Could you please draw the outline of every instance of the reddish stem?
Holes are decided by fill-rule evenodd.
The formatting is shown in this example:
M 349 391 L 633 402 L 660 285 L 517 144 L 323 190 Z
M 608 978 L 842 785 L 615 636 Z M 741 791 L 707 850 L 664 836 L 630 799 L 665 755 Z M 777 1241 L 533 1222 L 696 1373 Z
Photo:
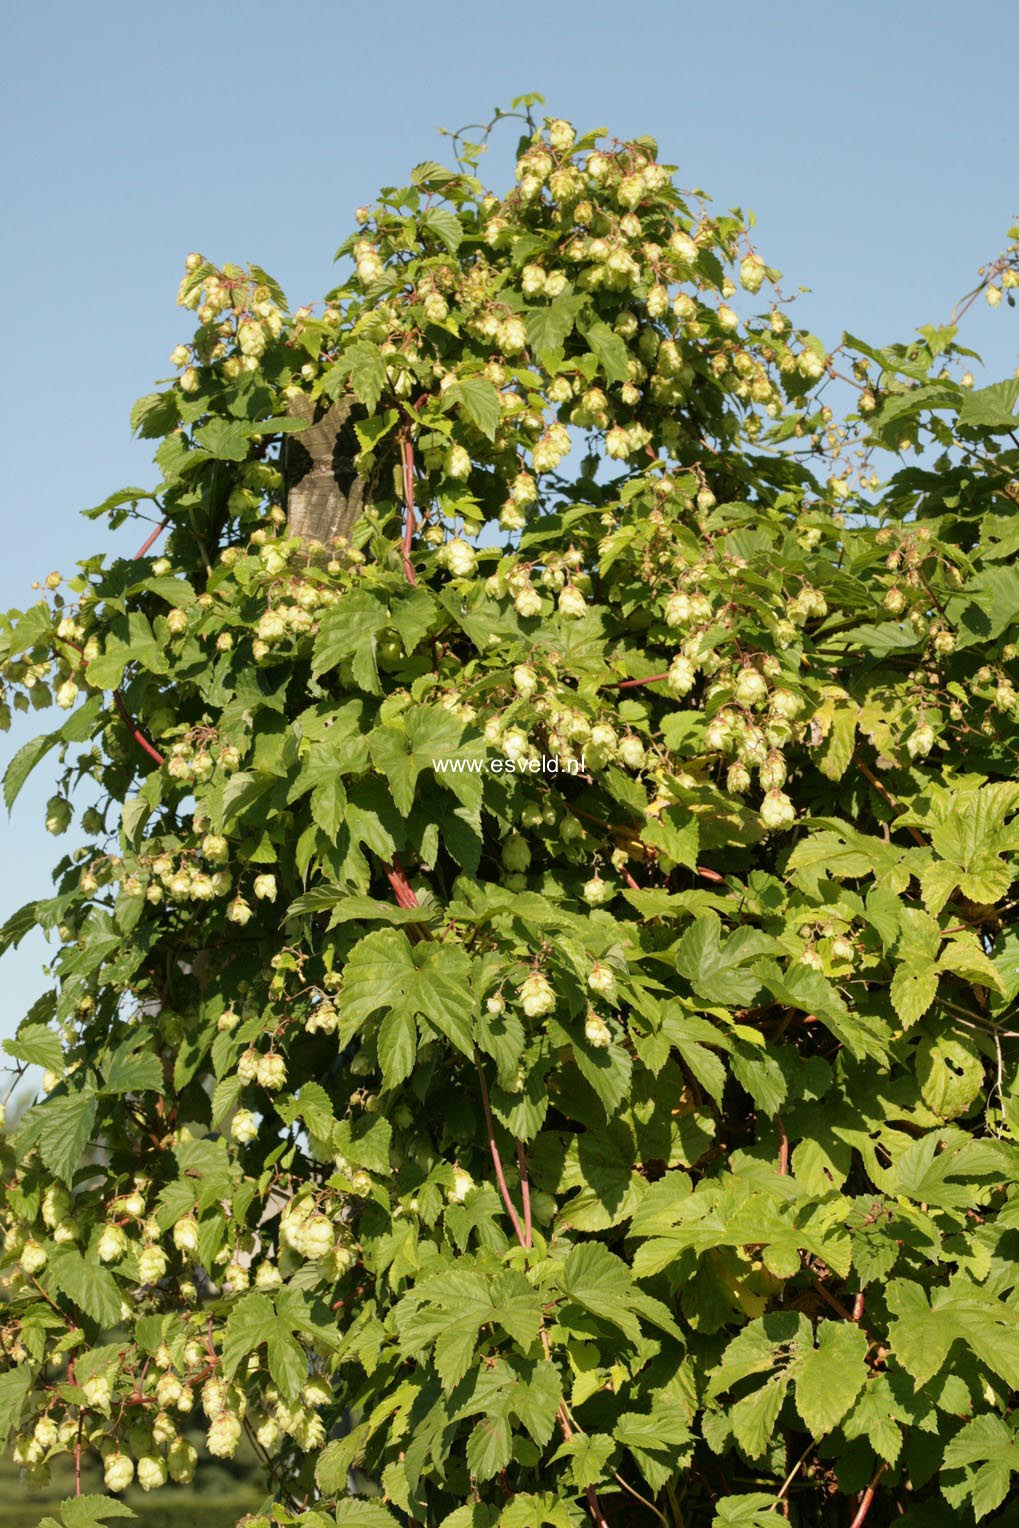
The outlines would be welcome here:
M 533 1235 L 529 1183 L 522 1143 L 516 1142 L 517 1159 L 525 1221 L 522 1225 L 511 1197 L 496 1140 L 494 1124 L 488 1091 L 480 1057 L 476 1056 L 475 1060 L 479 1079 L 489 1145 L 499 1190 L 519 1244 L 526 1249 L 533 1245 Z M 393 864 L 386 867 L 386 874 L 399 906 L 414 907 L 419 906 L 415 893 L 408 883 L 398 859 L 394 858 Z M 604 1516 L 594 1485 L 586 1487 L 586 1498 L 595 1528 L 611 1528 Z M 568 1441 L 573 1434 L 564 1402 L 559 1407 L 558 1418 L 564 1438 Z M 543 1333 L 548 1354 L 547 1334 Z
M 415 908 L 419 905 L 416 895 L 408 882 L 398 859 L 394 858 L 393 865 L 385 867 L 385 872 L 392 888 L 398 905 L 404 908 Z
M 124 701 L 121 691 L 117 688 L 113 693 L 114 702 L 123 721 L 130 731 L 135 743 L 158 765 L 163 765 L 164 757 L 149 741 L 135 724 Z
M 788 1176 L 789 1166 L 789 1139 L 782 1120 L 777 1113 L 774 1117 L 774 1122 L 779 1138 L 778 1172 L 780 1176 Z
M 905 810 L 869 768 L 858 756 L 854 755 L 853 760 L 858 770 L 877 792 L 891 809 L 899 815 Z M 919 830 L 913 826 L 907 826 L 907 830 L 919 846 L 926 847 L 926 842 Z
M 629 889 L 639 891 L 641 888 L 629 871 L 630 870 L 624 868 L 622 872 L 623 877 Z
M 854 1323 L 859 1323 L 862 1319 L 864 1313 L 865 1303 L 865 1296 L 862 1290 L 855 1295 L 851 1318 Z
M 705 867 L 697 865 L 695 873 L 705 880 L 715 884 L 724 884 L 724 875 Z
M 643 678 L 633 678 L 618 682 L 616 688 L 621 689 L 625 689 L 647 685 L 664 681 L 668 678 L 668 671 Z
M 112 694 L 119 713 L 137 745 L 158 765 L 164 764 L 164 757 L 149 741 L 135 724 L 124 701 L 121 690 L 117 687 Z M 132 560 L 138 560 L 145 555 L 170 521 L 166 519 L 152 531 Z
M 169 523 L 168 519 L 164 519 L 152 532 L 135 555 L 133 560 L 138 560 L 146 554 L 162 532 Z
M 476 1063 L 480 1084 L 489 1145 L 499 1190 L 519 1243 L 523 1248 L 529 1245 L 510 1194 L 495 1136 L 494 1124 L 486 1082 L 480 1060 L 476 1058 Z
M 532 1226 L 532 1218 L 529 1183 L 523 1144 L 518 1141 L 516 1145 L 517 1160 L 524 1216 L 524 1245 L 529 1248 L 533 1245 Z
M 589 1509 L 596 1528 L 609 1528 L 609 1524 L 603 1514 L 597 1494 L 593 1485 L 589 1485 L 586 1489 L 586 1493 Z
M 405 575 L 411 585 L 416 586 L 417 580 L 410 558 L 413 537 L 416 526 L 414 495 L 414 460 L 413 447 L 408 433 L 403 436 L 401 444 L 403 490 L 405 505 L 405 514 L 402 547 L 402 556 Z
M 850 1313 L 841 1301 L 836 1298 L 821 1282 L 817 1281 L 814 1286 L 817 1292 L 825 1301 L 844 1321 L 852 1321 Z
M 869 1513 L 875 1497 L 876 1488 L 882 1476 L 888 1467 L 887 1462 L 882 1462 L 862 1496 L 856 1513 L 849 1528 L 861 1528 Z

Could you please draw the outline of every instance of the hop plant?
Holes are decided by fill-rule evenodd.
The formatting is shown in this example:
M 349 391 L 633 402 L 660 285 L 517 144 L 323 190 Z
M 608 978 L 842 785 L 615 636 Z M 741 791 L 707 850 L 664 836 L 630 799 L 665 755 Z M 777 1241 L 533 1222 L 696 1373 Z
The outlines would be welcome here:
M 531 1018 L 537 1018 L 553 1011 L 556 1005 L 556 998 L 553 986 L 541 972 L 532 972 L 521 985 L 518 995 L 524 1013 Z
M 583 898 L 589 905 L 598 907 L 610 900 L 613 893 L 610 885 L 597 873 L 583 884 L 582 892 Z
M 206 1435 L 206 1446 L 210 1454 L 218 1458 L 232 1458 L 236 1453 L 242 1434 L 242 1424 L 240 1418 L 234 1414 L 224 1410 L 213 1419 Z
M 97 1245 L 97 1255 L 102 1263 L 113 1263 L 122 1257 L 127 1249 L 127 1237 L 120 1226 L 107 1224 L 101 1231 Z
M 118 1450 L 113 1450 L 106 1455 L 104 1462 L 104 1482 L 108 1491 L 119 1494 L 126 1490 L 134 1479 L 135 1467 L 131 1458 Z
M 38 1095 L 3 1132 L 0 1405 L 28 1483 L 73 1460 L 108 1493 L 172 1490 L 239 1452 L 245 1427 L 278 1515 L 432 1521 L 737 1522 L 785 1506 L 803 1522 L 989 1517 L 1014 1493 L 1016 1107 L 1014 897 L 1019 839 L 1012 388 L 977 387 L 958 324 L 914 329 L 907 346 L 839 346 L 806 332 L 743 217 L 682 188 L 651 140 L 586 135 L 523 100 L 513 185 L 485 190 L 480 144 L 459 139 L 455 169 L 429 162 L 355 214 L 334 290 L 292 312 L 264 270 L 186 257 L 174 380 L 135 409 L 140 435 L 156 442 L 160 530 L 129 563 L 97 547 L 75 572 L 43 576 L 35 603 L 0 620 L 0 720 L 53 705 L 61 715 L 7 770 L 8 802 L 33 766 L 47 769 L 45 826 L 80 835 L 55 868 L 55 887 L 9 919 L 2 945 L 38 927 L 51 938 L 45 990 L 10 1044 L 12 1062 L 40 1070 Z M 976 286 L 1006 320 L 1019 276 L 1016 234 Z M 114 525 L 141 514 L 132 489 L 107 501 Z M 837 369 L 848 410 L 820 387 Z
M 198 1249 L 199 1235 L 199 1226 L 195 1216 L 187 1215 L 175 1223 L 173 1230 L 173 1240 L 175 1248 L 188 1256 Z
M 585 1038 L 594 1049 L 603 1049 L 608 1047 L 611 1042 L 611 1030 L 604 1020 L 592 1010 L 587 1016 L 584 1029 Z
M 167 1270 L 168 1262 L 166 1254 L 159 1246 L 147 1246 L 138 1254 L 138 1269 L 139 1279 L 142 1284 L 155 1284 L 163 1277 Z
M 779 831 L 789 827 L 795 820 L 796 813 L 795 806 L 790 797 L 779 789 L 773 788 L 767 791 L 760 809 L 761 822 L 770 830 Z
M 137 1480 L 142 1489 L 147 1492 L 158 1488 L 164 1485 L 167 1479 L 167 1466 L 165 1461 L 157 1455 L 142 1455 L 137 1462 Z
M 587 975 L 587 984 L 591 991 L 606 997 L 611 997 L 615 994 L 616 986 L 616 980 L 612 969 L 596 961 Z

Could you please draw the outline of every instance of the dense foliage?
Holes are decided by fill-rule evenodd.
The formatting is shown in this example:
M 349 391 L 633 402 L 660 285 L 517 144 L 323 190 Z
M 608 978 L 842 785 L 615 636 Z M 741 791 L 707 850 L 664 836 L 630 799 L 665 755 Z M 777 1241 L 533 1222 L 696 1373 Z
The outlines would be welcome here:
M 173 354 L 178 376 L 134 407 L 133 426 L 157 444 L 158 487 L 124 489 L 92 514 L 164 523 L 135 560 L 95 557 L 2 627 L 3 677 L 15 708 L 55 701 L 67 718 L 15 755 L 4 781 L 9 806 L 33 766 L 60 767 L 46 825 L 88 839 L 56 867 L 54 895 L 15 914 L 5 944 L 40 925 L 56 938 L 50 983 L 6 1049 L 47 1072 L 43 1094 L 4 1142 L 1 1423 L 30 1482 L 60 1456 L 101 1463 L 107 1494 L 72 1497 L 45 1525 L 81 1528 L 127 1513 L 118 1492 L 178 1486 L 248 1436 L 266 1469 L 262 1524 L 453 1528 L 687 1525 L 969 1523 L 998 1511 L 1019 1468 L 1019 1056 L 1009 1018 L 1019 989 L 1019 942 L 1010 890 L 1018 861 L 1019 380 L 975 389 L 952 325 L 880 351 L 847 337 L 835 353 L 801 329 L 739 211 L 721 217 L 677 184 L 649 138 L 622 144 L 551 119 L 522 138 L 515 187 L 500 199 L 481 188 L 478 149 L 458 141 L 458 170 L 427 162 L 358 217 L 351 276 L 320 307 L 293 312 L 267 275 L 189 256 L 179 298 L 199 327 Z M 329 547 L 291 533 L 286 462 L 319 400 L 348 405 L 361 516 Z M 993 305 L 1019 284 L 1015 243 L 980 278 Z

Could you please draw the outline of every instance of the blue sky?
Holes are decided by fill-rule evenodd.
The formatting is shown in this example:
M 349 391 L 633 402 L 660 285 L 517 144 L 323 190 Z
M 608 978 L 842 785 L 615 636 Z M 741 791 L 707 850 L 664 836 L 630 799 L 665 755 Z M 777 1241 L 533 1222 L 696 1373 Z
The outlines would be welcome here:
M 122 485 L 154 482 L 147 446 L 130 440 L 129 405 L 169 371 L 168 352 L 189 328 L 174 300 L 184 254 L 195 247 L 217 260 L 256 261 L 279 278 L 293 304 L 319 297 L 332 281 L 332 254 L 351 227 L 353 209 L 423 159 L 445 157 L 436 129 L 478 120 L 523 91 L 541 90 L 552 112 L 623 137 L 652 133 L 684 186 L 703 186 L 719 205 L 754 209 L 762 254 L 785 272 L 785 289 L 808 285 L 796 315 L 831 343 L 846 329 L 878 342 L 908 337 L 918 324 L 943 321 L 1018 214 L 1014 60 L 1019 54 L 1019 9 L 1009 0 L 964 7 L 941 0 L 780 0 L 775 4 L 639 0 L 481 5 L 296 3 L 224 6 L 106 1 L 96 6 L 37 0 L 8 11 L 0 99 L 7 236 L 0 246 L 7 361 L 0 371 L 5 449 L 0 609 L 28 602 L 31 582 L 103 546 L 135 547 L 76 514 Z M 0 882 L 0 918 L 46 890 L 61 845 L 42 830 L 46 766 L 0 827 L 5 873 Z M 984 356 L 987 382 L 1014 370 L 1018 335 L 1014 314 L 973 307 L 963 338 Z M 4 959 L 0 1035 L 10 1034 L 42 985 L 43 943 L 29 941 Z M 44 714 L 0 737 L 0 762 L 48 723 Z M 514 134 L 508 132 L 482 172 L 503 186 Z

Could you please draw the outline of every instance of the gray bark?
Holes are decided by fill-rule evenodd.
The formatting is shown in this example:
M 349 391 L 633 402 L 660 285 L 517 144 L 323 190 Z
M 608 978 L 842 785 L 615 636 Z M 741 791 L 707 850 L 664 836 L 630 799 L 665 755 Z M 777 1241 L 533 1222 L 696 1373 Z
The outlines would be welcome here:
M 308 395 L 288 402 L 288 413 L 310 421 L 306 430 L 284 438 L 283 467 L 289 535 L 301 537 L 311 555 L 317 545 L 328 550 L 338 537 L 349 537 L 352 528 L 371 501 L 371 483 L 358 475 L 354 461 L 360 448 L 354 426 L 356 401 L 346 396 L 325 409 Z

